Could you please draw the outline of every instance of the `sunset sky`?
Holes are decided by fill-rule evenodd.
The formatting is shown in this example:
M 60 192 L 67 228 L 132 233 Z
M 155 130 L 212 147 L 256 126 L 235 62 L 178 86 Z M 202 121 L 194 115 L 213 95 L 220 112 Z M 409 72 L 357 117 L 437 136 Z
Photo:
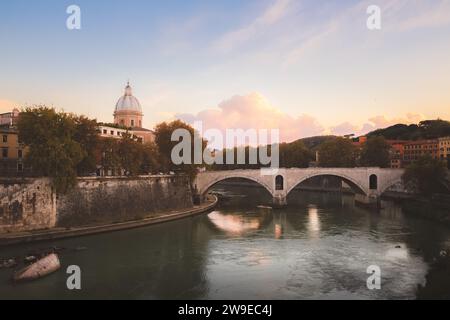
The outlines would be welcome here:
M 206 127 L 225 128 L 280 128 L 283 141 L 312 135 L 362 133 L 398 122 L 411 123 L 440 117 L 450 121 L 450 0 L 373 0 L 369 1 L 341 0 L 330 1 L 302 0 L 153 1 L 143 0 L 49 0 L 31 1 L 0 1 L 0 111 L 7 111 L 16 106 L 44 104 L 110 122 L 115 105 L 129 78 L 135 95 L 140 101 L 144 111 L 144 126 L 150 127 L 161 121 L 179 118 L 189 122 L 203 119 Z M 72 4 L 80 5 L 82 29 L 71 31 L 66 28 L 66 8 Z M 378 31 L 367 30 L 367 9 L 372 3 L 382 8 L 382 29 Z

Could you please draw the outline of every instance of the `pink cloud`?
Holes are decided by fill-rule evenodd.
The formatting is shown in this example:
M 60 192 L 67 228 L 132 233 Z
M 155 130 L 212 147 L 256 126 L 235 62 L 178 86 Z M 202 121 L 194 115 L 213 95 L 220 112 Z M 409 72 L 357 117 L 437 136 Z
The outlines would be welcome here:
M 318 123 L 316 119 L 307 115 L 301 115 L 297 117 L 292 116 L 285 113 L 273 106 L 259 93 L 253 93 L 243 96 L 238 95 L 220 103 L 217 109 L 208 109 L 200 112 L 196 115 L 190 114 L 179 114 L 175 117 L 193 125 L 194 121 L 202 121 L 204 130 L 213 128 L 221 130 L 223 133 L 227 129 L 241 129 L 245 130 L 252 129 L 279 129 L 281 141 L 293 141 L 301 137 L 311 136 L 323 134 L 325 131 L 324 127 Z
M 418 123 L 426 118 L 421 114 L 409 113 L 402 117 L 388 118 L 380 115 L 369 118 L 365 123 L 359 123 L 345 122 L 334 126 L 326 127 L 321 124 L 317 119 L 309 115 L 303 114 L 299 116 L 293 116 L 285 113 L 271 104 L 264 96 L 259 93 L 253 93 L 246 95 L 237 95 L 220 103 L 217 108 L 206 109 L 196 114 L 184 113 L 186 114 L 176 114 L 175 118 L 179 119 L 191 124 L 197 121 L 202 121 L 203 126 L 203 130 L 214 129 L 218 129 L 224 133 L 228 129 L 279 129 L 281 142 L 290 142 L 301 138 L 326 134 L 341 135 L 354 134 L 358 136 L 380 128 L 388 127 L 400 123 L 407 124 Z

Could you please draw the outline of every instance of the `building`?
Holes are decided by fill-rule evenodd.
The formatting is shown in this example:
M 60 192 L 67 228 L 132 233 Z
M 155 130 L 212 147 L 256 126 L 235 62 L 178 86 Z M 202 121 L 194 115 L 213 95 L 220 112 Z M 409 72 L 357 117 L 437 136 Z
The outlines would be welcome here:
M 128 130 L 123 128 L 105 124 L 101 124 L 98 128 L 100 137 L 105 138 L 109 138 L 120 139 L 126 134 L 130 131 Z
M 153 131 L 142 127 L 143 119 L 143 114 L 141 105 L 139 101 L 132 93 L 132 89 L 129 83 L 126 84 L 124 95 L 119 98 L 114 109 L 114 124 L 99 124 L 98 129 L 100 138 L 122 139 L 124 136 L 128 135 L 137 142 L 144 143 L 150 143 L 155 141 L 155 135 Z M 122 168 L 113 168 L 105 169 L 104 163 L 105 155 L 99 153 L 98 158 L 97 175 L 103 176 L 116 175 L 124 175 L 125 173 Z
M 103 124 L 99 126 L 100 136 L 106 138 L 114 138 L 119 139 L 126 134 L 130 134 L 135 139 L 140 142 L 145 143 L 154 142 L 155 136 L 153 131 L 142 127 L 143 119 L 143 114 L 140 102 L 132 93 L 132 89 L 129 83 L 126 85 L 124 95 L 120 97 L 116 104 L 114 112 L 114 125 Z
M 413 162 L 426 155 L 430 156 L 434 159 L 439 159 L 439 140 L 435 139 L 431 140 L 423 140 L 413 141 L 409 142 L 404 145 L 404 154 L 403 161 L 405 166 Z
M 403 166 L 404 153 L 405 145 L 410 141 L 396 140 L 387 140 L 387 142 L 391 147 L 390 152 L 389 150 L 390 163 L 390 167 L 394 169 L 402 168 Z
M 4 124 L 0 126 L 0 147 L 1 151 L 0 158 L 0 176 L 4 177 L 7 176 L 22 176 L 27 175 L 31 172 L 25 166 L 23 161 L 26 153 L 26 149 L 19 139 L 17 128 L 15 126 Z M 13 114 L 14 112 L 10 113 Z
M 450 137 L 443 137 L 438 139 L 439 143 L 439 158 L 447 163 L 447 166 L 450 170 Z
M 123 126 L 132 128 L 137 127 L 141 128 L 143 115 L 142 109 L 140 103 L 137 98 L 132 95 L 132 89 L 128 81 L 125 91 L 123 96 L 119 98 L 115 108 L 114 115 L 114 123 Z
M 365 136 L 359 136 L 361 137 L 353 138 L 351 139 L 354 146 L 360 149 L 363 147 L 364 143 L 368 142 L 367 141 L 367 137 Z M 344 136 L 344 138 L 350 137 L 350 135 L 346 135 L 348 136 Z
M 16 108 L 15 108 L 10 112 L 0 114 L 0 126 L 5 126 L 3 125 L 11 126 L 15 126 L 17 125 L 18 117 L 19 119 L 20 110 Z

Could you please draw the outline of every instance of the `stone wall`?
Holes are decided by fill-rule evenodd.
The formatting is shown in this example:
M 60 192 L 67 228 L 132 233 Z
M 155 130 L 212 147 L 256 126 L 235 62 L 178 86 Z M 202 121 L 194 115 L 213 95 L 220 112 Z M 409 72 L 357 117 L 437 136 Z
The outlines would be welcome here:
M 188 177 L 182 176 L 147 176 L 138 178 L 118 177 L 88 178 L 79 179 L 77 187 L 66 195 L 59 196 L 57 200 L 57 214 L 58 224 L 63 226 L 80 225 L 93 222 L 111 222 L 138 219 L 143 216 L 149 214 L 189 208 L 193 206 L 190 185 Z
M 54 195 L 49 179 L 0 179 L 0 233 L 28 231 L 51 228 L 57 226 L 83 225 L 88 224 L 92 221 L 113 222 L 117 220 L 132 220 L 149 214 L 189 208 L 193 207 L 191 190 L 188 177 L 180 176 L 145 176 L 147 177 L 128 178 L 124 177 L 80 178 L 76 187 L 66 195 Z
M 27 231 L 38 229 L 45 229 L 54 227 L 56 224 L 56 197 L 53 191 L 49 179 L 26 179 L 0 178 L 0 233 Z

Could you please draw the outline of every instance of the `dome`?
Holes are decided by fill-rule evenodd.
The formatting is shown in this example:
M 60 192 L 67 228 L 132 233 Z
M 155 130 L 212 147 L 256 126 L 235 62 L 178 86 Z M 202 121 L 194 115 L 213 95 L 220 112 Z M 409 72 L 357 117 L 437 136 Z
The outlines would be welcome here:
M 132 89 L 128 82 L 128 84 L 125 89 L 125 93 L 118 101 L 115 108 L 115 112 L 124 111 L 132 111 L 142 113 L 142 109 L 140 104 L 137 98 L 132 95 Z

